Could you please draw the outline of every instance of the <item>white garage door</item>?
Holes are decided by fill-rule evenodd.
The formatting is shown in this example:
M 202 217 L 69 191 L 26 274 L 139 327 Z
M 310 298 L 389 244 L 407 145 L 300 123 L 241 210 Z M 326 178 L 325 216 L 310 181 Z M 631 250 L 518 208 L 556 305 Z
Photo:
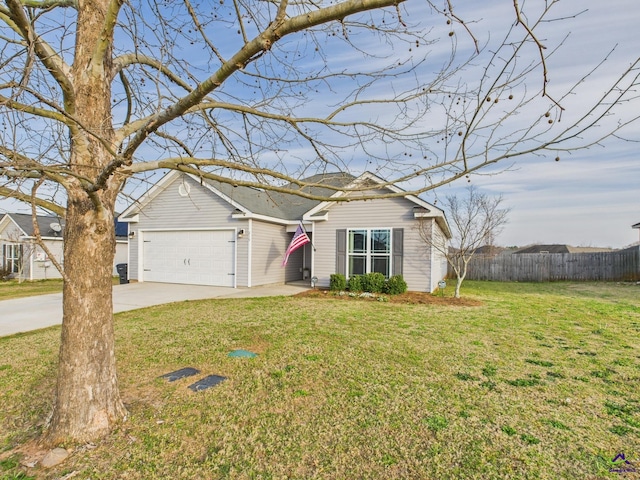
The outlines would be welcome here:
M 235 287 L 235 232 L 231 230 L 207 230 L 205 231 L 149 231 L 143 232 L 143 281 L 204 285 Z

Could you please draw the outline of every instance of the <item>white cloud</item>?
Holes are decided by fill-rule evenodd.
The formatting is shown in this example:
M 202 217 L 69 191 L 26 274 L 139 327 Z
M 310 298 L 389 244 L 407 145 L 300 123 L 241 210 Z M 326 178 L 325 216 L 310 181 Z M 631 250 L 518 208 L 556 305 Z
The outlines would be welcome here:
M 565 243 L 576 246 L 598 246 L 623 247 L 638 240 L 638 231 L 632 229 L 631 225 L 640 221 L 640 198 L 637 187 L 637 181 L 640 177 L 640 162 L 632 158 L 600 159 L 596 158 L 555 162 L 543 161 L 519 164 L 519 168 L 492 176 L 477 176 L 471 181 L 488 195 L 503 195 L 505 206 L 510 208 L 509 223 L 497 241 L 503 245 L 524 245 L 532 243 Z M 449 188 L 441 189 L 440 194 L 461 194 L 462 182 Z
M 526 244 L 534 242 L 565 243 L 581 245 L 623 246 L 638 240 L 638 231 L 631 229 L 631 225 L 640 221 L 640 196 L 637 191 L 640 180 L 640 163 L 637 144 L 609 140 L 604 148 L 598 147 L 570 154 L 561 154 L 561 162 L 537 158 L 519 159 L 511 170 L 491 176 L 474 176 L 472 181 L 490 194 L 504 194 L 505 204 L 511 208 L 510 221 L 499 241 L 503 244 Z M 637 32 L 637 20 L 640 15 L 640 3 L 636 0 L 583 0 L 576 2 L 557 2 L 557 16 L 569 16 L 583 10 L 587 11 L 571 20 L 546 24 L 541 31 L 541 38 L 550 50 L 570 31 L 570 36 L 560 51 L 549 58 L 549 88 L 552 95 L 563 91 L 576 80 L 576 75 L 586 74 L 593 63 L 605 57 L 614 45 L 619 45 L 603 69 L 581 88 L 582 97 L 568 98 L 563 102 L 567 108 L 565 117 L 568 121 L 585 102 L 583 98 L 592 99 L 600 95 L 622 69 L 627 67 L 631 57 L 640 55 L 640 36 Z M 482 45 L 489 41 L 500 41 L 513 18 L 513 3 L 507 0 L 454 0 L 456 14 L 466 21 Z M 407 10 L 405 21 L 410 23 L 425 22 L 425 33 L 430 27 L 429 37 L 440 42 L 429 46 L 431 61 L 439 66 L 450 53 L 449 27 L 442 18 L 431 14 L 426 7 L 426 2 L 405 2 L 402 8 Z M 343 48 L 329 53 L 328 59 L 336 65 L 350 66 L 363 61 L 363 55 Z M 337 95 L 310 99 L 305 105 L 314 112 L 327 111 L 327 104 L 341 98 Z M 457 24 L 455 38 L 461 50 L 472 48 L 471 39 L 461 26 Z M 460 182 L 438 190 L 437 196 L 459 191 L 466 183 Z M 389 61 L 381 51 L 380 61 L 367 57 L 367 67 L 372 68 Z M 304 158 L 305 151 L 296 149 L 289 156 Z M 535 85 L 529 85 L 530 89 L 541 88 L 541 76 Z M 300 59 L 300 67 L 308 65 L 309 59 Z M 393 111 L 381 111 L 379 116 L 393 115 Z M 537 4 L 531 1 L 525 5 L 529 9 Z M 502 170 L 509 166 L 505 164 L 496 168 Z M 394 52 L 406 57 L 408 52 Z M 632 132 L 638 133 L 638 126 Z

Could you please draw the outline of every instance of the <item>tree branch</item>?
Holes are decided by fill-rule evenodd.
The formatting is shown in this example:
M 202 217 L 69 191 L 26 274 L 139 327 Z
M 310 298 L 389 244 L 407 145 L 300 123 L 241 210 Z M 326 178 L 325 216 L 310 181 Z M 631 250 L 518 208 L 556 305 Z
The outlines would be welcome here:
M 214 53 L 220 62 L 224 63 L 225 61 L 219 51 L 214 45 L 211 41 L 206 34 L 190 1 L 188 0 L 184 0 L 186 6 L 189 14 L 196 28 L 200 34 L 206 44 Z
M 181 87 L 186 91 L 190 93 L 194 89 L 186 82 L 162 63 L 162 62 L 148 56 L 136 53 L 130 53 L 128 54 L 122 55 L 114 59 L 114 76 L 129 66 L 134 65 L 144 65 L 152 67 L 164 75 L 175 84 Z
M 31 105 L 24 104 L 16 101 L 6 96 L 0 95 L 0 104 L 4 105 L 12 109 L 44 118 L 48 118 L 69 125 L 69 117 L 60 112 L 56 112 Z
M 70 68 L 56 52 L 41 38 L 35 33 L 30 22 L 25 14 L 22 3 L 18 0 L 6 0 L 10 17 L 17 28 L 17 32 L 28 44 L 33 45 L 34 51 L 43 65 L 47 68 L 62 90 L 65 95 L 65 101 L 70 107 L 73 103 L 74 91 L 70 76 Z
M 405 0 L 348 0 L 342 3 L 293 17 L 278 23 L 272 23 L 268 28 L 242 47 L 234 56 L 220 67 L 218 71 L 202 82 L 189 94 L 182 98 L 166 109 L 149 118 L 145 124 L 141 126 L 123 153 L 125 158 L 132 158 L 134 152 L 149 135 L 165 124 L 183 114 L 202 100 L 219 86 L 234 73 L 243 68 L 259 53 L 268 51 L 275 42 L 287 35 L 329 22 L 344 19 L 346 16 L 365 11 L 396 5 Z M 280 6 L 287 4 L 283 1 Z
M 105 13 L 103 28 L 100 36 L 100 40 L 96 44 L 96 48 L 93 55 L 92 61 L 94 65 L 100 65 L 104 66 L 104 62 L 106 57 L 106 53 L 112 46 L 114 31 L 117 24 L 118 13 L 124 1 L 125 0 L 111 0 Z
M 63 267 L 42 239 L 37 219 L 36 205 L 37 191 L 42 184 L 42 180 L 34 183 L 31 193 L 31 199 L 32 223 L 36 242 L 42 249 L 61 275 L 64 281 L 69 281 L 65 274 Z
M 63 217 L 65 216 L 66 212 L 64 208 L 53 202 L 38 198 L 32 199 L 31 194 L 24 193 L 18 190 L 15 190 L 5 186 L 0 186 L 0 195 L 7 198 L 12 198 L 29 204 L 33 202 L 39 207 Z
M 57 7 L 66 8 L 78 8 L 77 0 L 22 0 L 22 4 L 27 7 L 46 10 Z
M 303 188 L 318 187 L 334 192 L 355 193 L 370 192 L 373 187 L 369 184 L 357 185 L 347 188 L 343 186 L 334 186 L 322 183 L 312 183 L 303 181 L 298 178 L 289 176 L 271 169 L 251 166 L 229 161 L 213 159 L 178 158 L 169 158 L 158 161 L 139 163 L 127 167 L 120 172 L 127 175 L 162 169 L 170 169 L 192 174 L 199 177 L 237 186 L 246 186 L 276 192 L 296 195 L 308 199 L 322 201 L 350 201 L 354 198 L 344 197 L 340 198 L 329 195 L 321 195 L 306 193 Z M 390 191 L 384 194 L 372 194 L 358 195 L 356 199 L 365 200 L 379 198 L 390 198 L 403 197 L 407 195 L 418 195 L 432 189 L 431 185 L 423 188 L 404 191 Z M 214 166 L 249 174 L 261 180 L 254 181 L 239 179 L 234 179 L 203 170 L 199 167 Z M 375 188 L 379 190 L 394 186 L 399 183 L 422 173 L 415 172 L 403 177 L 380 183 L 376 183 Z M 287 186 L 270 184 L 266 183 L 266 176 L 282 182 L 287 182 Z M 460 172 L 440 184 L 450 183 L 452 179 L 464 177 L 465 173 Z M 430 166 L 425 171 L 436 167 Z

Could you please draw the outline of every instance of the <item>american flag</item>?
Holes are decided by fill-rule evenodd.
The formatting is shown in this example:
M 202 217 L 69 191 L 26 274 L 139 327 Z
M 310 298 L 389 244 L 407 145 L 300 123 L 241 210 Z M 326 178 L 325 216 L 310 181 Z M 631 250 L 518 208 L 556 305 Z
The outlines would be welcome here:
M 282 265 L 282 266 L 286 266 L 288 260 L 291 253 L 300 247 L 311 242 L 308 236 L 302 227 L 302 225 L 298 225 L 294 235 L 285 253 L 284 259 Z

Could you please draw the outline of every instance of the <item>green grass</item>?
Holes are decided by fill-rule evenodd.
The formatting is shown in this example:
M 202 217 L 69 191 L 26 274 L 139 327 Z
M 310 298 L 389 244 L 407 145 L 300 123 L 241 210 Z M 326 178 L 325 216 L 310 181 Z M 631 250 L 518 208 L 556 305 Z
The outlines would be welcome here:
M 62 292 L 63 279 L 52 279 L 50 280 L 28 281 L 19 282 L 15 280 L 0 282 L 0 300 L 6 300 L 14 298 L 18 298 L 45 294 Z
M 0 281 L 0 301 L 9 299 L 27 297 L 53 293 L 57 293 L 62 292 L 63 287 L 63 283 L 62 279 L 51 279 L 47 280 L 25 281 L 19 282 L 16 280 Z M 113 277 L 113 284 L 119 284 L 119 277 Z
M 90 448 L 79 447 L 60 469 L 24 472 L 42 478 L 58 478 L 75 471 L 78 478 L 105 479 L 205 478 L 388 479 L 507 479 L 620 478 L 620 473 L 610 472 L 612 458 L 621 451 L 640 471 L 640 286 L 608 284 L 513 284 L 466 282 L 462 294 L 482 300 L 481 307 L 411 305 L 335 299 L 279 298 L 192 301 L 116 315 L 117 350 L 121 391 L 131 416 L 110 437 Z M 38 435 L 48 414 L 55 377 L 59 326 L 47 330 L 0 339 L 0 452 L 9 450 Z M 195 393 L 186 388 L 194 379 L 166 383 L 157 376 L 189 365 L 205 373 L 223 375 L 228 379 L 213 389 Z M 237 347 L 260 353 L 253 359 L 227 357 Z M 0 478 L 18 474 L 21 467 L 0 465 Z

